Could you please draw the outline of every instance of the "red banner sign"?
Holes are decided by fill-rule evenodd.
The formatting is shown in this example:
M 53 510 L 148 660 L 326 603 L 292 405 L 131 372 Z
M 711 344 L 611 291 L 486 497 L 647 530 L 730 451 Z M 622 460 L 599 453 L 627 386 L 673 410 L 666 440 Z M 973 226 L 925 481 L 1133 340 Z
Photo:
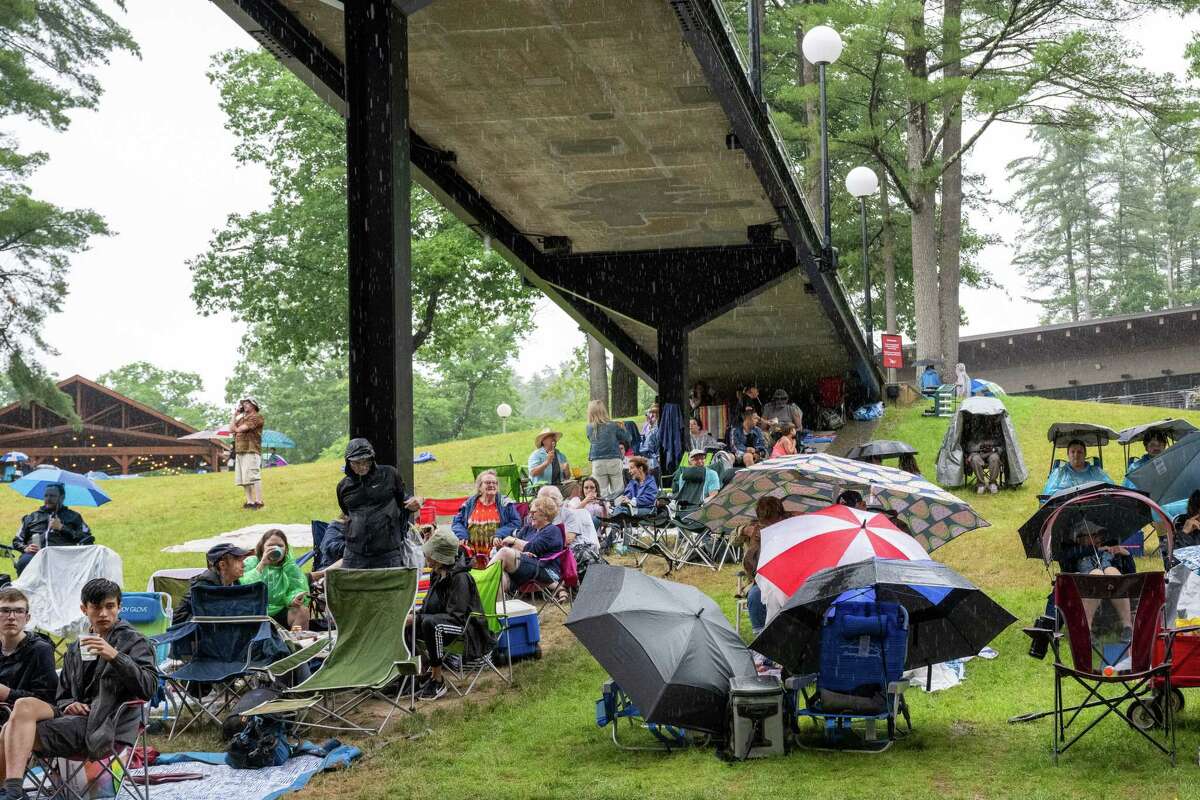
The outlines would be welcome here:
M 903 355 L 902 351 L 903 339 L 902 335 L 890 334 L 884 334 L 881 336 L 882 344 L 882 363 L 885 368 L 903 368 Z

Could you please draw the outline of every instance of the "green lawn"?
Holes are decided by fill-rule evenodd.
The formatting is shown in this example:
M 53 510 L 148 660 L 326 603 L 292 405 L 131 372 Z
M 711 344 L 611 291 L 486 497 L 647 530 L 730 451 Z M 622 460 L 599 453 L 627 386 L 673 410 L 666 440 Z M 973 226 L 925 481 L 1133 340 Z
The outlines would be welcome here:
M 389 729 L 387 738 L 363 743 L 369 757 L 349 771 L 315 779 L 304 796 L 353 798 L 400 797 L 690 797 L 741 798 L 792 796 L 827 798 L 908 796 L 922 798 L 1200 797 L 1196 755 L 1200 742 L 1200 693 L 1190 697 L 1179 730 L 1180 765 L 1172 771 L 1163 757 L 1110 721 L 1068 755 L 1060 767 L 1051 766 L 1049 720 L 1016 726 L 1005 723 L 1010 715 L 1051 706 L 1052 686 L 1050 666 L 1026 657 L 1027 641 L 1015 625 L 993 644 L 1002 655 L 994 661 L 972 661 L 964 685 L 933 695 L 910 693 L 916 732 L 881 756 L 800 751 L 776 760 L 727 765 L 708 749 L 670 755 L 616 751 L 594 724 L 593 702 L 605 676 L 593 659 L 561 628 L 561 618 L 548 611 L 543 633 L 547 652 L 543 661 L 518 664 L 516 685 L 497 692 L 494 686 L 465 704 L 443 701 Z M 106 482 L 115 501 L 100 509 L 81 509 L 101 541 L 124 556 L 127 587 L 140 589 L 154 568 L 198 564 L 197 554 L 161 554 L 162 546 L 262 521 L 299 522 L 332 516 L 340 461 L 327 461 L 265 471 L 265 511 L 242 511 L 240 494 L 227 474 Z M 1044 430 L 1058 419 L 1100 422 L 1118 428 L 1163 416 L 1156 410 L 1008 397 L 1031 476 L 1028 486 L 971 500 L 993 526 L 964 536 L 934 554 L 984 587 L 1022 621 L 1031 620 L 1043 604 L 1049 577 L 1040 562 L 1024 560 L 1015 529 L 1035 508 L 1050 454 Z M 522 461 L 529 454 L 532 430 L 430 447 L 439 461 L 416 467 L 417 491 L 428 496 L 457 496 L 469 490 L 471 464 Z M 919 448 L 921 465 L 929 476 L 947 421 L 922 418 L 918 407 L 889 411 L 876 437 L 905 439 Z M 680 577 L 704 588 L 733 616 L 733 573 L 687 569 Z M 586 452 L 581 423 L 564 426 L 562 449 L 582 466 Z M 7 490 L 0 491 L 0 512 L 11 525 L 34 504 Z M 1119 447 L 1109 447 L 1106 462 L 1114 479 L 1121 479 Z M 206 738 L 184 744 L 211 747 L 215 743 Z

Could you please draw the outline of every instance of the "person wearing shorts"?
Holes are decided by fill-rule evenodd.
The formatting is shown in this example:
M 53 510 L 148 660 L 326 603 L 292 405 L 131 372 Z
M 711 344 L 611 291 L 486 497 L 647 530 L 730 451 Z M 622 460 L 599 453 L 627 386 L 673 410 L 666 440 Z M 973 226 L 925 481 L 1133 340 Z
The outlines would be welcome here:
M 95 760 L 109 755 L 116 745 L 131 745 L 136 741 L 141 712 L 135 708 L 120 709 L 127 701 L 149 701 L 158 686 L 153 651 L 147 639 L 119 618 L 122 591 L 115 582 L 98 577 L 83 585 L 80 608 L 89 621 L 90 631 L 67 648 L 54 705 L 35 697 L 22 697 L 15 702 L 11 716 L 0 732 L 0 768 L 4 773 L 4 800 L 24 800 L 23 779 L 29 757 L 32 752 L 55 757 L 85 756 Z
M 235 469 L 235 484 L 242 487 L 245 492 L 245 502 L 243 508 L 253 510 L 261 509 L 263 505 L 261 482 L 261 471 L 262 465 L 261 446 L 264 421 L 257 403 L 253 398 L 246 397 L 240 400 L 231 421 L 230 429 L 234 436 Z

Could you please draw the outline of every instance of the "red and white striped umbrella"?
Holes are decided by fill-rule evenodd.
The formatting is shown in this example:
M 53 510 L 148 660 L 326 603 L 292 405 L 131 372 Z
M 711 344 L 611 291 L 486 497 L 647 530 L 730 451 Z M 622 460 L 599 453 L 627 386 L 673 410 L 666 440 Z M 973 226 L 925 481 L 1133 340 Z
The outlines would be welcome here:
M 898 529 L 885 514 L 871 511 L 862 511 L 841 505 L 835 505 L 821 510 L 793 517 L 765 528 L 762 532 L 757 581 L 763 593 L 774 595 L 779 604 L 785 602 L 813 574 L 823 569 L 873 558 L 912 560 L 926 560 L 930 557 L 916 539 Z

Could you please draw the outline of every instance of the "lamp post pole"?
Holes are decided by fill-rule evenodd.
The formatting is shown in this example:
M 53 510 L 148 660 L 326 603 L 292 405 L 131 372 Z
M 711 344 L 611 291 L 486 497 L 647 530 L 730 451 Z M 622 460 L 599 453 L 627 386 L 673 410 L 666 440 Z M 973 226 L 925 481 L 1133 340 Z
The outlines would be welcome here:
M 866 336 L 868 347 L 872 353 L 873 359 L 873 322 L 869 251 L 869 243 L 867 223 L 866 198 L 862 195 L 859 199 L 861 223 L 862 260 L 864 295 Z
M 827 104 L 826 67 L 836 61 L 842 51 L 843 43 L 839 34 L 829 26 L 815 26 L 806 33 L 801 45 L 804 57 L 818 68 L 819 108 L 819 128 L 823 225 L 823 270 L 831 272 L 837 270 L 836 257 L 832 242 L 830 170 L 828 139 L 828 115 Z

